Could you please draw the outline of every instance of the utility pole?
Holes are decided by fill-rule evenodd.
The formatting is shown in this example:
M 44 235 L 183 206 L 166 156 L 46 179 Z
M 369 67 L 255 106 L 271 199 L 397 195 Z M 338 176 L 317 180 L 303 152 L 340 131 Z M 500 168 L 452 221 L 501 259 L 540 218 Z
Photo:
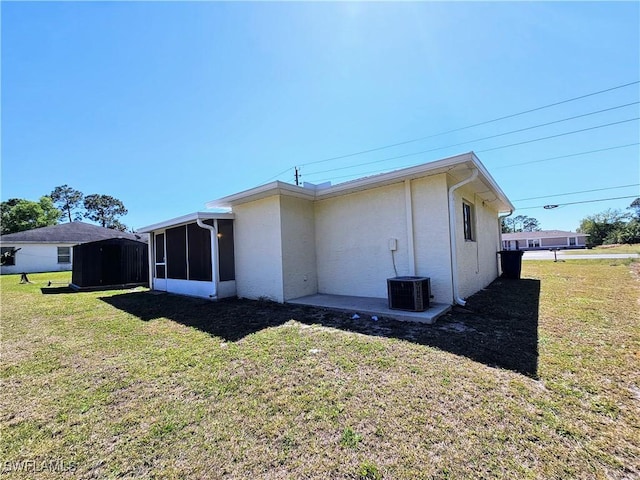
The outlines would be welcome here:
M 298 167 L 294 167 L 295 171 L 295 182 L 296 186 L 299 186 L 299 180 L 301 176 L 299 172 L 299 171 Z

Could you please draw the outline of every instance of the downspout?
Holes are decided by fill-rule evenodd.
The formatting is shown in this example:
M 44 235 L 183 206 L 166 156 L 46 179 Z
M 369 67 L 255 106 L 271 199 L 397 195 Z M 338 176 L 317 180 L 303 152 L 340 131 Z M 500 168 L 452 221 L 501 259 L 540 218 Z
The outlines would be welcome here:
M 209 296 L 214 299 L 215 299 L 217 295 L 217 291 L 219 280 L 218 263 L 216 243 L 217 241 L 217 233 L 215 227 L 204 223 L 201 218 L 197 218 L 196 221 L 197 225 L 202 228 L 210 231 L 211 241 L 212 267 L 212 277 L 214 284 L 214 291 L 212 295 Z M 217 220 L 213 220 L 217 224 Z
M 479 172 L 477 168 L 474 168 L 470 177 L 450 187 L 448 191 L 449 223 L 449 231 L 451 254 L 451 264 L 452 278 L 453 296 L 454 302 L 459 305 L 465 306 L 466 302 L 459 295 L 458 263 L 457 254 L 456 223 L 456 212 L 454 200 L 454 191 L 463 186 L 475 180 L 478 176 Z
M 515 210 L 509 210 L 509 213 L 504 215 L 500 215 L 498 218 L 499 238 L 499 248 L 501 251 L 502 247 L 502 220 L 512 215 L 514 211 Z

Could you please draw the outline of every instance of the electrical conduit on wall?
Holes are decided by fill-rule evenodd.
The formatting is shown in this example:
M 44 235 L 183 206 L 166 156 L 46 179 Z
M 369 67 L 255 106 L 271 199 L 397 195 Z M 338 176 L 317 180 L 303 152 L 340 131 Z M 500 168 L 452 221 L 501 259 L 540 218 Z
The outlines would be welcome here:
M 414 230 L 413 223 L 413 208 L 412 203 L 411 180 L 408 179 L 404 181 L 405 191 L 406 218 L 407 232 L 408 250 L 409 272 L 409 276 L 415 276 L 416 271 L 415 264 Z

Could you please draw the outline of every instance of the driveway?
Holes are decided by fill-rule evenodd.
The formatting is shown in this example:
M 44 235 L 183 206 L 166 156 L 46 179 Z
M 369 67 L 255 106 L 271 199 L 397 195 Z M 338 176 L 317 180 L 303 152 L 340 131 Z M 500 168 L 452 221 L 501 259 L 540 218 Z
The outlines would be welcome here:
M 635 258 L 639 258 L 640 256 L 634 253 L 628 254 L 571 254 L 570 251 L 564 250 L 557 251 L 557 260 L 582 259 L 616 259 Z M 523 260 L 555 260 L 554 252 L 546 250 L 539 250 L 535 251 L 524 251 Z

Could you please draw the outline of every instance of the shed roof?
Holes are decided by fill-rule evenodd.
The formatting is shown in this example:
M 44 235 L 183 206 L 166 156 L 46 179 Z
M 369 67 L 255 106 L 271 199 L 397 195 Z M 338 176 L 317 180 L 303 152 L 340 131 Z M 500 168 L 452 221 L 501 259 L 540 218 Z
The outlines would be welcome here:
M 101 240 L 117 238 L 122 238 L 139 241 L 147 241 L 147 236 L 110 229 L 82 222 L 70 222 L 47 227 L 38 228 L 30 230 L 0 236 L 0 242 L 5 243 L 84 243 Z
M 546 238 L 567 237 L 585 237 L 589 236 L 588 234 L 578 233 L 569 231 L 553 230 L 542 230 L 540 231 L 526 232 L 504 233 L 502 235 L 502 240 L 515 240 L 538 239 Z
M 440 160 L 376 175 L 365 177 L 331 186 L 319 186 L 315 188 L 301 187 L 278 181 L 267 184 L 211 201 L 206 204 L 207 208 L 222 207 L 229 207 L 279 194 L 314 200 L 318 200 L 369 189 L 442 173 L 448 173 L 456 182 L 468 178 L 473 170 L 477 169 L 479 173 L 478 177 L 471 185 L 475 185 L 479 196 L 490 202 L 495 202 L 496 209 L 502 212 L 515 210 L 515 208 L 473 152 L 470 152 Z

